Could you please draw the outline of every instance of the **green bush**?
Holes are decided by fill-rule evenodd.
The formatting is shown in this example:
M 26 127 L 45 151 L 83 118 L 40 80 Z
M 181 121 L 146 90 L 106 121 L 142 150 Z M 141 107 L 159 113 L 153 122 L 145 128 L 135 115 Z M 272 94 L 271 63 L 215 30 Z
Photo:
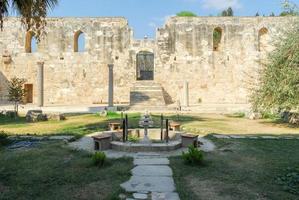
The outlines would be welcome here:
M 268 112 L 261 112 L 262 118 L 265 119 L 276 119 L 280 118 L 279 114 L 278 113 Z
M 247 115 L 243 112 L 238 112 L 231 114 L 227 115 L 228 117 L 237 118 L 243 118 Z
M 176 14 L 178 17 L 196 17 L 197 15 L 192 12 L 188 11 L 182 11 Z
M 95 166 L 102 167 L 106 161 L 106 156 L 104 152 L 96 152 L 92 157 L 92 161 Z
M 202 164 L 203 159 L 203 155 L 202 151 L 199 150 L 193 146 L 189 146 L 188 151 L 187 153 L 183 152 L 182 157 L 185 163 L 191 165 L 197 165 Z
M 0 131 L 0 146 L 5 145 L 9 143 L 8 136 L 4 131 Z
M 135 143 L 139 142 L 139 138 L 137 136 L 129 135 L 128 137 L 128 141 L 134 143 Z

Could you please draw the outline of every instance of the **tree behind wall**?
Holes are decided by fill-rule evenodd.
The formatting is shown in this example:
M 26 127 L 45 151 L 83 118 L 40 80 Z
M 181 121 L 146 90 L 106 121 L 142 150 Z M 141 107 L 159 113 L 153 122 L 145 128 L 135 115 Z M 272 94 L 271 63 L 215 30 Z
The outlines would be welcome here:
M 282 4 L 283 11 L 281 12 L 280 16 L 298 16 L 299 14 L 299 10 L 298 5 L 288 0 L 284 0 Z
M 222 11 L 221 16 L 234 16 L 234 12 L 232 8 L 230 7 L 227 9 Z
M 299 22 L 296 27 L 286 33 L 285 33 L 284 37 L 280 37 L 276 45 L 276 50 L 269 54 L 267 63 L 262 70 L 259 82 L 259 87 L 254 90 L 252 97 L 252 101 L 255 111 L 271 111 L 275 110 L 279 111 L 284 110 L 298 110 L 299 106 Z
M 8 92 L 8 100 L 13 103 L 14 107 L 15 114 L 15 118 L 17 118 L 18 114 L 18 107 L 19 103 L 23 101 L 23 99 L 25 96 L 26 92 L 24 88 L 23 87 L 24 83 L 26 82 L 25 79 L 15 78 L 17 77 L 13 78 L 9 81 Z
M 177 12 L 176 16 L 183 17 L 194 17 L 198 16 L 194 13 L 190 11 L 182 11 L 178 13 Z

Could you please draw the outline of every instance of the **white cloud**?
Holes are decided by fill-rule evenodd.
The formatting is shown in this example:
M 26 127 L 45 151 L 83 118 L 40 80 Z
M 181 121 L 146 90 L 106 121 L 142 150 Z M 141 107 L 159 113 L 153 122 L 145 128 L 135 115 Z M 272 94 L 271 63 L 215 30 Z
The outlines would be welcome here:
M 235 9 L 238 9 L 242 7 L 240 0 L 202 0 L 202 7 L 206 9 L 213 9 L 220 10 L 225 9 L 229 7 L 231 7 Z

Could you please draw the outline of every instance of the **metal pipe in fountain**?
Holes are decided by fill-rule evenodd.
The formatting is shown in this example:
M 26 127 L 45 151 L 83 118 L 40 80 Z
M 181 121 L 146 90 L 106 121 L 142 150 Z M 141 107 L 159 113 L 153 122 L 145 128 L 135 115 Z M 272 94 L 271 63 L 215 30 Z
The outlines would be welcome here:
M 166 143 L 168 143 L 169 139 L 169 119 L 166 119 Z
M 128 116 L 126 113 L 125 118 L 125 128 L 126 126 L 125 131 L 125 140 L 128 141 Z
M 126 142 L 126 124 L 125 119 L 122 120 L 122 124 L 123 138 L 123 142 Z
M 160 122 L 161 126 L 161 130 L 160 134 L 161 138 L 160 136 L 162 142 L 163 140 L 163 121 L 164 121 L 163 117 L 164 119 L 163 114 L 161 114 L 161 124 Z

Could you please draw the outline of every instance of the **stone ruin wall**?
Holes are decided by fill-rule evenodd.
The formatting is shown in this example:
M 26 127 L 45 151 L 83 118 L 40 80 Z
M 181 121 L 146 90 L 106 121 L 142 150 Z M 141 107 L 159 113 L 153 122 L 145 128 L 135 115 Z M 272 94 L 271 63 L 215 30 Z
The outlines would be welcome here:
M 248 104 L 251 85 L 256 81 L 258 70 L 261 67 L 260 62 L 265 62 L 265 58 L 268 52 L 273 51 L 273 42 L 282 33 L 283 29 L 293 22 L 296 18 L 266 17 L 210 17 L 182 18 L 174 17 L 167 22 L 164 28 L 159 29 L 157 37 L 157 50 L 156 75 L 157 81 L 161 83 L 170 96 L 178 99 L 182 99 L 182 90 L 184 81 L 189 81 L 190 104 L 197 104 L 200 102 L 208 104 Z M 213 30 L 218 27 L 222 30 L 222 37 L 218 51 L 213 51 Z M 262 41 L 258 34 L 263 28 L 268 30 Z M 265 46 L 259 50 L 260 44 Z
M 89 104 L 107 102 L 108 86 L 108 69 L 107 64 L 114 60 L 115 80 L 115 100 L 120 101 L 127 101 L 127 90 L 131 85 L 126 79 L 130 80 L 134 78 L 134 74 L 131 69 L 128 49 L 131 42 L 131 31 L 125 19 L 121 18 L 52 18 L 48 20 L 46 30 L 47 34 L 44 39 L 40 42 L 36 53 L 25 53 L 25 42 L 26 32 L 19 22 L 19 19 L 12 18 L 8 18 L 5 22 L 4 32 L 0 32 L 0 54 L 3 55 L 6 51 L 12 56 L 12 62 L 6 66 L 2 61 L 0 66 L 2 78 L 10 79 L 14 76 L 27 79 L 27 83 L 32 83 L 34 91 L 34 98 L 33 102 L 37 102 L 37 62 L 40 60 L 44 61 L 44 94 L 45 104 Z M 79 30 L 83 32 L 85 37 L 85 52 L 74 52 L 74 34 Z
M 259 32 L 263 27 L 268 30 L 267 36 L 268 50 L 272 49 L 271 42 L 296 18 L 264 17 L 207 17 L 185 18 L 172 17 L 168 20 L 163 28 L 157 30 L 156 40 L 134 40 L 133 32 L 130 28 L 126 19 L 122 18 L 49 18 L 46 30 L 47 34 L 38 46 L 38 53 L 25 53 L 25 46 L 26 32 L 17 18 L 5 18 L 4 31 L 0 32 L 0 67 L 0 75 L 1 87 L 0 100 L 6 97 L 5 82 L 15 76 L 26 79 L 28 83 L 33 84 L 33 103 L 37 102 L 37 62 L 43 60 L 45 64 L 44 99 L 46 105 L 57 105 L 107 103 L 108 93 L 108 63 L 114 63 L 114 103 L 128 103 L 130 89 L 136 81 L 136 54 L 140 51 L 149 51 L 155 53 L 155 81 L 161 84 L 167 94 L 168 103 L 182 101 L 182 88 L 185 81 L 189 81 L 190 104 L 248 104 L 249 84 L 255 81 L 250 76 L 255 75 L 260 66 L 260 61 L 264 59 L 267 52 L 259 51 Z M 74 52 L 74 34 L 79 30 L 85 33 L 85 52 Z M 221 28 L 223 36 L 218 51 L 213 51 L 213 30 L 217 27 Z M 4 64 L 4 55 L 11 55 L 11 60 L 10 64 Z

